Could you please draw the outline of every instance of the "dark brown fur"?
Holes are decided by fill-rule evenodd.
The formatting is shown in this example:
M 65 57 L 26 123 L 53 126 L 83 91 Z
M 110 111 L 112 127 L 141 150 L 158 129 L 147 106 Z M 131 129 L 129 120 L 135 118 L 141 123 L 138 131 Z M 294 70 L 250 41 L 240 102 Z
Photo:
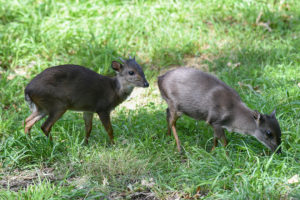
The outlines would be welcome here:
M 113 61 L 112 68 L 119 73 L 114 77 L 104 76 L 84 67 L 76 65 L 64 65 L 52 67 L 45 70 L 34 78 L 25 88 L 25 100 L 29 103 L 32 113 L 25 121 L 25 133 L 29 133 L 32 126 L 40 119 L 47 115 L 48 117 L 41 127 L 44 133 L 48 136 L 52 126 L 67 110 L 72 110 L 83 111 L 86 129 L 86 144 L 92 128 L 92 123 L 93 113 L 97 113 L 109 135 L 112 143 L 113 141 L 113 133 L 110 121 L 110 113 L 114 108 L 125 100 L 130 94 L 135 86 L 142 87 L 148 87 L 149 85 L 140 66 L 135 61 L 135 59 L 130 59 L 125 61 L 121 64 L 117 62 Z

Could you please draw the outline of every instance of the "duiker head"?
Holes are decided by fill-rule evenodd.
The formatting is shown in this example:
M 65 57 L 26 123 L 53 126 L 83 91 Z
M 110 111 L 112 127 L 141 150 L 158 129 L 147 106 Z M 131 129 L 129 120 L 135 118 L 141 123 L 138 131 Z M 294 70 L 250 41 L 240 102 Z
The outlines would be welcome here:
M 275 109 L 270 115 L 264 114 L 258 113 L 260 112 L 255 111 L 253 116 L 255 120 L 256 124 L 256 129 L 254 135 L 255 137 L 267 147 L 273 151 L 273 152 L 278 148 L 277 152 L 275 153 L 281 153 L 281 147 L 277 148 L 281 143 L 281 130 L 278 122 L 275 116 L 276 112 Z
M 128 60 L 124 60 L 120 58 L 120 59 L 122 62 L 123 63 L 116 62 L 118 61 L 113 61 L 111 66 L 118 74 L 117 76 L 124 82 L 126 82 L 127 86 L 136 87 L 147 87 L 150 85 L 149 84 L 146 79 L 144 73 L 142 69 L 139 65 L 135 60 L 135 57 L 133 58 L 130 57 Z

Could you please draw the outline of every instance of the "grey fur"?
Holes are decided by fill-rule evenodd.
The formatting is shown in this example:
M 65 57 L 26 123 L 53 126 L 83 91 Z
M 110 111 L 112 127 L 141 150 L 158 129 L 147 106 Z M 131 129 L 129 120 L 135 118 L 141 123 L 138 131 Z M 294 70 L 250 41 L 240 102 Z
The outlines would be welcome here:
M 267 147 L 274 152 L 281 143 L 281 131 L 275 115 L 275 111 L 270 115 L 261 114 L 248 108 L 242 101 L 236 91 L 214 76 L 196 69 L 190 68 L 177 68 L 166 73 L 158 78 L 158 85 L 162 96 L 166 101 L 168 105 L 167 113 L 168 129 L 169 135 L 172 127 L 174 136 L 177 135 L 175 127 L 177 118 L 182 114 L 184 114 L 198 120 L 204 120 L 214 128 L 215 143 L 214 146 L 215 147 L 217 139 L 222 139 L 227 144 L 224 132 L 224 128 L 230 131 L 251 135 L 255 137 Z M 178 138 L 177 147 L 180 152 L 180 144 Z M 266 132 L 271 132 L 271 135 L 267 135 Z

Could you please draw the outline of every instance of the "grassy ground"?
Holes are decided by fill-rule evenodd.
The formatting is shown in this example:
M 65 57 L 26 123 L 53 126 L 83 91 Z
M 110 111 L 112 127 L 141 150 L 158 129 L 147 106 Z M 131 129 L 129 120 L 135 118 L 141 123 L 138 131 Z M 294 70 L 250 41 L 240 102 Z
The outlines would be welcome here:
M 299 175 L 300 169 L 300 22 L 300 4 L 298 0 L 275 1 L 236 1 L 232 0 L 194 1 L 92 1 L 33 0 L 12 1 L 0 0 L 0 186 L 0 199 L 170 199 L 300 199 Z M 98 119 L 94 120 L 92 133 L 89 146 L 83 145 L 84 133 L 84 125 L 81 113 L 67 112 L 55 125 L 52 130 L 54 141 L 53 146 L 40 130 L 41 121 L 33 127 L 31 140 L 24 135 L 22 122 L 30 113 L 24 99 L 23 91 L 27 83 L 38 73 L 52 65 L 71 63 L 83 65 L 103 74 L 113 74 L 109 63 L 118 56 L 126 57 L 130 54 L 137 56 L 137 60 L 143 67 L 151 86 L 147 89 L 136 89 L 130 99 L 113 111 L 112 120 L 116 145 L 109 145 L 107 134 Z M 226 133 L 230 144 L 225 148 L 221 147 L 210 153 L 212 141 L 212 129 L 202 122 L 183 117 L 178 122 L 178 134 L 186 154 L 180 156 L 176 151 L 174 138 L 166 136 L 165 110 L 167 106 L 160 97 L 156 83 L 156 78 L 159 73 L 180 65 L 194 66 L 215 74 L 236 90 L 247 105 L 264 113 L 270 113 L 275 107 L 282 131 L 283 155 L 273 155 L 254 138 L 233 133 Z

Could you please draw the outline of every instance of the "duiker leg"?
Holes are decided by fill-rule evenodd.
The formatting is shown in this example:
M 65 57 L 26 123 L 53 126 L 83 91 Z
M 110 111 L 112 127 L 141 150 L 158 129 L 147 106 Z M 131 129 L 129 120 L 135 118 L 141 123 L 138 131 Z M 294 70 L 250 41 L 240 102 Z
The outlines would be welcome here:
M 85 128 L 86 132 L 85 143 L 88 144 L 88 140 L 90 136 L 90 133 L 92 129 L 92 123 L 93 117 L 93 113 L 89 112 L 85 112 L 84 111 L 83 116 L 85 123 Z
M 43 118 L 46 114 L 38 111 L 38 110 L 34 111 L 25 121 L 25 129 L 24 131 L 26 135 L 27 133 L 30 137 L 30 131 L 33 125 L 38 121 Z
M 221 139 L 223 143 L 224 147 L 227 146 L 227 141 L 225 136 L 224 129 L 221 127 L 217 125 L 213 125 L 214 133 L 214 144 L 212 148 L 212 152 L 214 150 L 218 143 L 218 139 Z
M 111 143 L 114 144 L 113 138 L 114 139 L 113 135 L 113 131 L 110 120 L 110 113 L 106 113 L 106 112 L 104 113 L 98 113 L 100 119 L 107 132 L 109 136 L 110 140 Z
M 179 117 L 175 111 L 169 110 L 168 124 L 168 128 L 171 127 L 174 137 L 176 141 L 178 152 L 181 152 L 180 141 L 177 134 L 176 127 L 176 122 Z
M 167 134 L 167 135 L 171 136 L 171 127 L 169 122 L 170 114 L 169 108 L 167 108 L 166 111 L 166 118 L 168 126 L 167 129 L 168 127 Z
M 28 103 L 30 109 L 32 113 L 29 117 L 26 118 L 25 123 L 25 124 L 29 121 L 36 117 L 38 114 L 39 116 L 39 111 L 35 103 L 31 100 L 29 96 L 26 96 L 25 98 L 27 103 Z
M 25 119 L 25 124 L 29 121 L 30 121 L 34 118 L 39 114 L 38 111 L 33 111 L 35 112 L 32 112 L 30 116 Z
M 66 109 L 59 109 L 61 110 L 57 110 L 50 112 L 48 117 L 41 127 L 41 128 L 47 137 L 49 137 L 49 133 L 50 133 L 51 129 L 54 124 L 66 111 Z M 50 135 L 50 140 L 52 140 L 52 136 Z

